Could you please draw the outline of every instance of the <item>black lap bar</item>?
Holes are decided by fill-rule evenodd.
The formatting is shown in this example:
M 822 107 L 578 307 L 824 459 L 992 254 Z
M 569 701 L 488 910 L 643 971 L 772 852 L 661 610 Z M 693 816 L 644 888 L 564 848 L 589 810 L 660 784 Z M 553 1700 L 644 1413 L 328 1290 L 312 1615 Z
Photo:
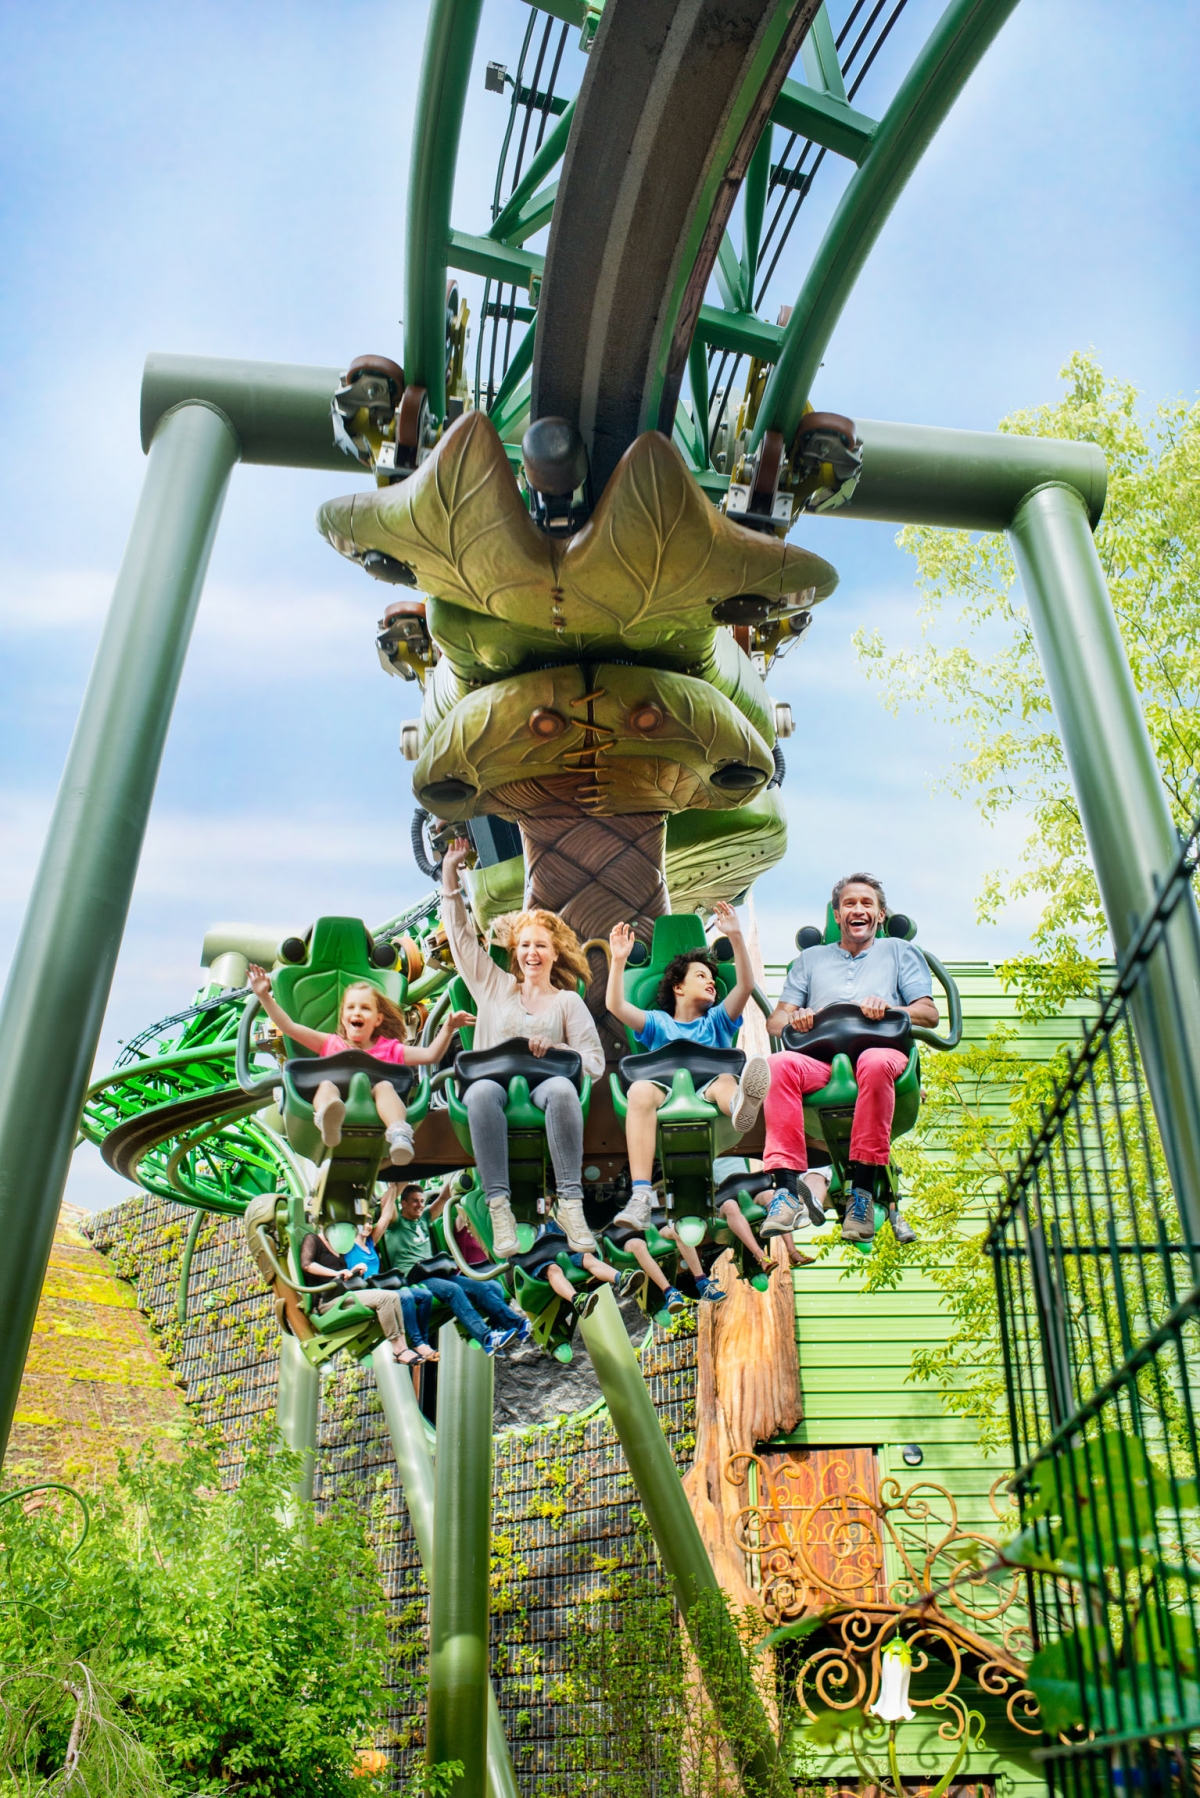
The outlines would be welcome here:
M 649 1080 L 670 1090 L 674 1075 L 680 1068 L 688 1072 L 698 1094 L 720 1075 L 728 1072 L 739 1078 L 745 1066 L 745 1056 L 742 1050 L 717 1048 L 678 1039 L 649 1052 L 622 1057 L 618 1066 L 619 1078 L 626 1089 L 636 1080 Z
M 350 1050 L 326 1057 L 310 1057 L 291 1059 L 284 1066 L 297 1093 L 311 1104 L 320 1082 L 327 1080 L 334 1085 L 343 1099 L 348 1098 L 351 1076 L 357 1071 L 365 1071 L 372 1086 L 384 1082 L 392 1086 L 401 1099 L 405 1098 L 415 1082 L 416 1074 L 412 1068 L 379 1060 L 362 1050 Z
M 566 1077 L 578 1089 L 582 1071 L 582 1061 L 579 1052 L 565 1048 L 550 1048 L 539 1058 L 530 1051 L 527 1039 L 516 1037 L 486 1049 L 458 1052 L 453 1068 L 460 1087 L 465 1088 L 475 1081 L 486 1079 L 494 1081 L 506 1088 L 511 1079 L 519 1075 L 526 1078 L 531 1092 L 552 1077 Z
M 724 1204 L 730 1200 L 736 1201 L 740 1192 L 746 1192 L 752 1200 L 774 1189 L 776 1182 L 773 1172 L 765 1170 L 753 1173 L 746 1172 L 731 1175 L 722 1181 L 713 1196 L 713 1210 L 717 1211 Z
M 459 1278 L 462 1274 L 457 1264 L 449 1254 L 436 1253 L 414 1264 L 406 1273 L 405 1280 L 408 1285 L 417 1285 L 429 1278 L 436 1278 L 449 1280 Z
M 826 1007 L 816 1015 L 813 1028 L 806 1033 L 790 1027 L 783 1032 L 782 1041 L 786 1049 L 800 1052 L 830 1064 L 836 1054 L 845 1053 L 854 1065 L 863 1050 L 874 1046 L 899 1050 L 907 1055 L 912 1047 L 911 1019 L 907 1011 L 889 1007 L 881 1020 L 868 1020 L 857 1003 L 845 1002 Z

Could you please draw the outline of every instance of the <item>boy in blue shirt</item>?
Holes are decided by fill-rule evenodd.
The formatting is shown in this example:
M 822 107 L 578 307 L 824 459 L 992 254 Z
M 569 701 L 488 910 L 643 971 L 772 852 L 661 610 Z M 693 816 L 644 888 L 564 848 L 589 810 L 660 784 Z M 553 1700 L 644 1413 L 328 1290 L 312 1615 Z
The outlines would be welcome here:
M 620 922 L 610 933 L 611 958 L 606 998 L 609 1012 L 633 1031 L 637 1041 L 649 1051 L 680 1039 L 722 1049 L 732 1048 L 754 985 L 753 969 L 737 915 L 732 906 L 720 901 L 714 908 L 716 926 L 728 937 L 734 952 L 735 983 L 726 1000 L 719 1000 L 712 956 L 705 952 L 685 952 L 673 958 L 664 971 L 652 1010 L 644 1011 L 627 1001 L 624 991 L 624 973 L 635 938 L 631 926 Z M 652 1174 L 656 1143 L 656 1112 L 668 1095 L 665 1088 L 650 1080 L 635 1080 L 628 1089 L 626 1131 L 632 1189 L 629 1203 L 613 1222 L 641 1231 L 650 1223 L 653 1206 Z M 708 1084 L 701 1096 L 724 1112 L 743 1135 L 755 1123 L 771 1080 L 766 1057 L 747 1057 L 740 1079 L 724 1072 Z M 721 1207 L 725 1221 L 767 1274 L 773 1266 L 735 1201 Z M 709 1281 L 696 1282 L 703 1298 Z

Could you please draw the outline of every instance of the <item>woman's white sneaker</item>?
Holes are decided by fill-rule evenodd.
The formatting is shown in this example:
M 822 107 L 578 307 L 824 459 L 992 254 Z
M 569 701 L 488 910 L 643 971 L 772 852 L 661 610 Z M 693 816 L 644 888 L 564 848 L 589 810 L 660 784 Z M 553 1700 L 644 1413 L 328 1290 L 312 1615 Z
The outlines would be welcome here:
M 586 1221 L 582 1200 L 573 1198 L 567 1199 L 559 1198 L 554 1211 L 555 1220 L 564 1231 L 571 1251 L 576 1253 L 593 1252 L 597 1249 L 596 1240 Z
M 519 1253 L 519 1243 L 515 1217 L 508 1197 L 500 1197 L 487 1201 L 491 1225 L 493 1255 L 499 1259 L 506 1259 Z

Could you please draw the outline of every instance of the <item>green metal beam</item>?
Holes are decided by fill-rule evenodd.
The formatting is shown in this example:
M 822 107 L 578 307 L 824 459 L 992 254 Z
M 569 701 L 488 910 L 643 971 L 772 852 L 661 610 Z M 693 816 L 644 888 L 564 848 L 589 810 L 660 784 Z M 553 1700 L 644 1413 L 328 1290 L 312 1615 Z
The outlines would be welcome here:
M 875 132 L 869 149 L 846 189 L 802 287 L 786 330 L 781 352 L 767 384 L 752 436 L 755 445 L 767 429 L 779 429 L 789 443 L 794 436 L 814 379 L 843 308 L 869 254 L 900 193 L 973 70 L 1016 5 L 1018 0 L 952 0 L 909 72 Z
M 531 365 L 536 336 L 536 317 L 529 324 L 516 350 L 510 359 L 506 372 L 497 389 L 489 414 L 501 435 L 505 428 L 509 403 L 527 377 Z
M 527 201 L 533 196 L 544 179 L 561 160 L 565 153 L 576 102 L 572 100 L 556 121 L 505 205 L 491 226 L 487 235 L 503 241 L 508 238 L 510 225 L 520 214 Z
M 452 1324 L 439 1331 L 439 1352 L 434 1522 L 434 1578 L 431 1596 L 427 1736 L 427 1760 L 431 1766 L 457 1759 L 464 1771 L 450 1789 L 455 1798 L 487 1798 L 487 1695 L 489 1687 L 489 1603 L 493 1366 L 491 1358 L 463 1340 Z
M 696 1634 L 699 1619 L 693 1614 L 700 1599 L 721 1591 L 643 1378 L 639 1363 L 609 1286 L 604 1288 L 592 1312 L 581 1320 L 580 1329 L 661 1558 L 674 1587 L 676 1599 L 690 1633 Z M 762 1746 L 744 1770 L 747 1793 L 766 1793 L 775 1790 L 779 1769 L 774 1733 L 756 1696 L 733 1680 L 710 1685 L 710 1696 L 719 1716 L 729 1703 L 737 1703 L 737 1739 L 745 1740 L 747 1710 L 752 1716 Z M 734 1662 L 743 1652 L 731 1619 L 723 1650 Z
M 490 238 L 449 230 L 447 238 L 447 261 L 451 267 L 503 282 L 514 283 L 533 292 L 542 275 L 545 259 L 542 254 L 513 247 Z
M 1138 922 L 1152 911 L 1160 884 L 1178 852 L 1178 840 L 1091 531 L 1085 503 L 1072 487 L 1053 483 L 1034 489 L 1017 509 L 1010 535 L 1105 911 L 1118 954 L 1128 945 Z M 1165 950 L 1148 963 L 1146 987 L 1133 1003 L 1134 1022 L 1176 1199 L 1188 1242 L 1200 1242 L 1200 939 L 1194 905 L 1179 905 L 1166 932 Z
M 751 313 L 728 311 L 709 305 L 701 307 L 693 342 L 697 336 L 701 342 L 711 347 L 757 357 L 761 360 L 774 362 L 780 352 L 784 339 L 784 328 L 768 324 Z
M 879 128 L 878 122 L 828 94 L 789 79 L 785 83 L 773 109 L 772 119 L 775 124 L 857 163 L 862 163 Z
M 162 417 L 174 407 L 192 400 L 207 404 L 225 414 L 240 443 L 240 460 L 246 463 L 322 469 L 345 474 L 361 469 L 334 444 L 330 419 L 330 403 L 341 378 L 338 368 L 159 353 L 151 353 L 145 361 L 140 402 L 141 444 L 148 451 Z
M 515 215 L 510 217 L 503 233 L 489 232 L 488 236 L 512 246 L 520 246 L 549 222 L 552 216 L 558 191 L 558 181 L 548 183 L 526 199 Z
M 483 0 L 432 0 L 427 26 L 414 121 L 407 206 L 404 342 L 404 365 L 407 382 L 426 387 L 431 415 L 440 420 L 445 412 L 447 246 L 450 238 L 450 213 L 462 120 Z
M 846 93 L 834 35 L 826 6 L 822 3 L 801 48 L 802 59 L 809 83 L 814 90 L 827 94 L 837 100 L 845 101 Z
M 227 419 L 210 405 L 189 403 L 162 419 L 151 446 L 143 490 L 70 749 L 0 1012 L 0 1237 L 8 1247 L 0 1260 L 0 1454 L 9 1431 L 133 886 L 164 743 L 230 472 L 239 456 L 239 442 Z
M 971 530 L 1006 530 L 1029 491 L 1047 482 L 1063 481 L 1082 494 L 1091 524 L 1098 523 L 1105 502 L 1107 471 L 1104 455 L 1096 445 L 1087 442 L 965 431 L 870 420 L 857 420 L 863 456 L 862 476 L 850 501 L 829 517 L 925 524 Z
M 386 1341 L 373 1350 L 372 1363 L 409 1514 L 429 1589 L 433 1586 L 435 1523 L 435 1476 L 427 1426 L 417 1403 L 411 1371 L 396 1362 Z M 494 1691 L 489 1680 L 487 1726 L 487 1770 L 489 1798 L 519 1798 L 518 1787 Z
M 306 1359 L 298 1341 L 290 1334 L 281 1334 L 279 1349 L 279 1377 L 277 1403 L 277 1417 L 280 1433 L 289 1448 L 303 1457 L 303 1470 L 294 1491 L 297 1498 L 308 1501 L 313 1497 L 315 1463 L 318 1440 L 320 1389 L 318 1371 Z

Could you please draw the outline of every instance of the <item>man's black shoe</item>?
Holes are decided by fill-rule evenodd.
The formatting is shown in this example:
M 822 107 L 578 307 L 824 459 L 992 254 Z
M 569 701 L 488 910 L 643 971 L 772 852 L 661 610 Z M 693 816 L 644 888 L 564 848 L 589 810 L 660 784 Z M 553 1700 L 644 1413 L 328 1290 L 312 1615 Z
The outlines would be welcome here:
M 893 1203 L 889 1208 L 888 1214 L 895 1241 L 900 1245 L 907 1245 L 913 1243 L 917 1240 L 916 1232 L 902 1215 L 897 1205 Z

